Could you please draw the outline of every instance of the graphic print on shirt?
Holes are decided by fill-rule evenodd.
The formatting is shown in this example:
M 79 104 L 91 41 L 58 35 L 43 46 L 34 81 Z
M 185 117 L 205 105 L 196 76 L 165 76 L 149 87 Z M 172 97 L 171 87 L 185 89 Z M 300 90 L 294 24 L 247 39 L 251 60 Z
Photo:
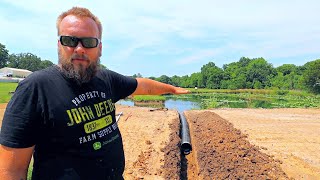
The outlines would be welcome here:
M 79 95 L 72 100 L 72 103 L 77 107 L 70 109 L 66 110 L 69 120 L 67 123 L 67 126 L 76 126 L 80 125 L 83 129 L 83 131 L 87 134 L 78 138 L 79 144 L 82 144 L 98 140 L 111 133 L 117 129 L 118 127 L 116 122 L 113 123 L 113 119 L 111 113 L 115 111 L 115 106 L 111 99 L 107 99 L 106 98 L 105 93 L 96 91 L 90 91 L 92 92 L 87 92 Z M 113 141 L 118 138 L 119 138 L 119 134 L 114 136 L 103 142 L 98 141 L 93 143 L 92 147 L 95 151 L 99 149 L 103 146 Z M 94 98 L 105 99 L 101 102 L 97 101 L 97 103 L 91 105 L 83 106 L 79 106 L 84 102 L 89 99 L 93 99 Z

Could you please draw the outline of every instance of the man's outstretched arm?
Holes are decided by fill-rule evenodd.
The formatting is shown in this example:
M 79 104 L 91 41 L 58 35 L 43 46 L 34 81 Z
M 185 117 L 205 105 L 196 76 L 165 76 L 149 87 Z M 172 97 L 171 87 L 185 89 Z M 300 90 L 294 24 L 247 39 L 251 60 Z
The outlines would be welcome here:
M 189 91 L 185 89 L 177 87 L 167 84 L 156 81 L 150 79 L 142 78 L 136 78 L 138 84 L 136 89 L 132 95 L 152 95 L 171 94 L 185 94 L 189 93 Z

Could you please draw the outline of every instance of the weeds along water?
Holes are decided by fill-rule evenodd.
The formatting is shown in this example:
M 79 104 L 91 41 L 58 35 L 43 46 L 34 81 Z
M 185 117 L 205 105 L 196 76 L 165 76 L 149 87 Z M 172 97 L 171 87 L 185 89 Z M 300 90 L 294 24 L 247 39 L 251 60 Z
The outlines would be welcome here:
M 196 102 L 201 109 L 218 108 L 320 108 L 320 95 L 307 94 L 303 93 L 297 94 L 290 94 L 288 93 L 281 95 L 274 93 L 268 93 L 270 94 L 262 93 L 251 93 L 246 92 L 232 93 L 227 93 L 214 92 L 210 93 L 204 93 L 181 95 L 174 95 L 166 96 L 167 100 L 171 99 L 186 101 Z

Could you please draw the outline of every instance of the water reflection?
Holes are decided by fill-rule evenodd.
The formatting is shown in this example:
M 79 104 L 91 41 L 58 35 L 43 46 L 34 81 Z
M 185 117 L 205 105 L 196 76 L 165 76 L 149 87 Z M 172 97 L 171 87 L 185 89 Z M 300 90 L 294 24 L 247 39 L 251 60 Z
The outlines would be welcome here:
M 170 99 L 165 101 L 165 107 L 169 109 L 175 109 L 179 112 L 182 112 L 187 110 L 196 109 L 201 109 L 198 103 L 190 101 L 176 100 Z
M 293 107 L 318 107 L 314 102 L 301 102 L 306 98 L 303 99 L 294 97 L 286 97 L 274 95 L 255 94 L 245 93 L 240 94 L 214 93 L 204 93 L 200 94 L 173 95 L 165 95 L 166 101 L 162 104 L 145 104 L 142 106 L 153 107 L 158 108 L 165 107 L 171 109 L 175 109 L 181 112 L 186 110 L 197 109 L 222 108 L 274 108 Z M 130 100 L 122 100 L 117 103 L 131 106 L 135 106 L 134 102 Z M 143 105 L 135 105 L 137 106 L 141 106 Z M 302 106 L 303 103 L 306 105 Z
M 169 109 L 174 109 L 178 111 L 178 112 L 182 112 L 187 110 L 196 109 L 201 109 L 201 108 L 197 102 L 194 102 L 186 100 L 171 99 L 167 99 L 164 104 L 164 108 L 165 107 Z M 135 106 L 134 102 L 130 100 L 126 99 L 127 100 L 121 100 L 116 103 L 122 105 Z M 148 105 L 144 105 L 144 107 L 153 107 L 158 108 L 158 105 L 154 105 L 150 104 Z

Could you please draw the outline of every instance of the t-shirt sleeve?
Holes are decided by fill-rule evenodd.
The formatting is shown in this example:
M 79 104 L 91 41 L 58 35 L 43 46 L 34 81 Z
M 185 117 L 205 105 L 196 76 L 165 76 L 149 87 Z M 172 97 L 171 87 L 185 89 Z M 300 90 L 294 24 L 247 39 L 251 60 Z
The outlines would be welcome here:
M 115 72 L 108 70 L 108 78 L 110 78 L 110 82 L 111 82 L 110 86 L 112 87 L 112 93 L 114 97 L 114 101 L 117 102 L 118 100 L 123 99 L 132 94 L 136 89 L 138 84 L 136 79 L 131 77 L 125 76 Z
M 36 89 L 36 85 L 28 80 L 25 79 L 24 81 L 20 82 L 15 92 L 7 106 L 2 123 L 0 134 L 0 144 L 8 147 L 17 148 L 24 148 L 33 146 L 36 142 L 36 134 L 38 127 L 36 122 L 39 118 L 38 111 L 38 93 Z

